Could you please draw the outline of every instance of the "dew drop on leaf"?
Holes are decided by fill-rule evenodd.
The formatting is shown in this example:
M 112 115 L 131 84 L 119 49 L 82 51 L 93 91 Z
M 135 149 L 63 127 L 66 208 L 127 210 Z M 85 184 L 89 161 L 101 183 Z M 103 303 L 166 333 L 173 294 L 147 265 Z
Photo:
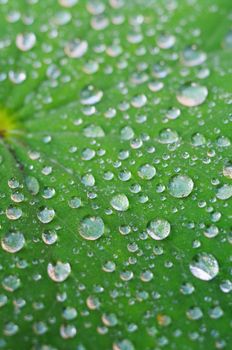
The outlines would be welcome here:
M 22 34 L 18 34 L 16 38 L 16 46 L 22 51 L 28 51 L 32 49 L 35 45 L 36 43 L 36 37 L 34 33 L 20 33 Z
M 189 196 L 189 195 L 192 191 L 194 187 L 194 185 L 193 181 L 189 176 L 185 175 L 176 175 L 170 179 L 168 187 L 169 193 L 174 197 L 179 198 L 183 198 Z
M 155 176 L 156 172 L 156 168 L 153 166 L 149 164 L 145 164 L 139 167 L 141 168 L 138 169 L 138 173 L 139 177 L 146 180 L 150 180 Z
M 183 106 L 192 107 L 200 105 L 205 102 L 206 99 L 208 95 L 208 89 L 204 86 L 202 86 L 196 83 L 186 83 L 180 87 L 177 93 L 177 99 Z
M 118 194 L 114 196 L 113 197 L 110 202 L 111 205 L 115 210 L 120 211 L 127 211 L 129 207 L 129 201 L 126 195 L 124 194 Z
M 156 219 L 151 221 L 150 221 L 147 227 L 147 231 L 150 237 L 154 239 L 155 240 L 162 240 L 166 238 L 170 235 L 171 230 L 171 226 L 169 222 L 167 220 L 163 219 Z
M 88 44 L 87 41 L 82 41 L 79 39 L 75 39 L 69 42 L 68 42 L 64 48 L 64 51 L 67 56 L 71 58 L 80 58 L 86 53 L 88 48 Z
M 196 46 L 194 45 L 190 46 L 189 46 L 184 49 L 181 55 L 181 59 L 184 65 L 191 67 L 199 65 L 203 63 L 206 59 L 206 54 L 202 51 L 198 50 Z
M 81 98 L 80 100 L 83 105 L 92 105 L 96 104 L 101 101 L 101 100 L 103 96 L 103 92 L 100 90 L 99 90 L 92 85 L 89 85 L 82 89 L 80 97 Z
M 201 280 L 207 281 L 211 280 L 217 276 L 219 272 L 219 266 L 217 261 L 215 257 L 211 254 L 202 252 L 202 253 L 197 254 L 193 259 L 189 266 L 191 273 L 197 278 Z
M 84 239 L 89 240 L 96 240 L 100 238 L 103 235 L 104 231 L 104 223 L 101 217 L 85 217 L 80 223 L 79 229 L 79 233 Z
M 49 223 L 54 219 L 55 215 L 55 213 L 54 209 L 46 207 L 42 207 L 38 213 L 37 212 L 37 216 L 40 221 L 40 222 L 45 223 L 43 224 Z
M 48 276 L 55 282 L 62 282 L 67 279 L 71 272 L 71 267 L 69 263 L 65 263 L 58 261 L 55 265 L 51 263 L 48 264 L 47 269 Z
M 25 239 L 23 233 L 17 232 L 10 232 L 1 239 L 1 244 L 3 249 L 8 252 L 11 253 L 15 253 L 19 251 L 24 247 L 25 243 Z

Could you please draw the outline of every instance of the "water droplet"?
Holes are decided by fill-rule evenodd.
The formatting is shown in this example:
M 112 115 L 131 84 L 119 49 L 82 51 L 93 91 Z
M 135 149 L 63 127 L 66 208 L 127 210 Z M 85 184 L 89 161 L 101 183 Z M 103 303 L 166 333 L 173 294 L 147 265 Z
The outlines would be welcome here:
M 44 243 L 48 245 L 52 245 L 53 244 L 57 241 L 58 237 L 56 232 L 54 231 L 48 230 L 50 231 L 46 231 L 42 233 L 42 238 Z
M 211 280 L 217 276 L 219 272 L 219 267 L 218 263 L 216 259 L 213 255 L 206 253 L 198 253 L 193 259 L 189 266 L 191 273 L 197 278 L 202 280 L 207 281 Z
M 218 235 L 219 231 L 218 227 L 213 225 L 208 226 L 205 230 L 204 233 L 204 235 L 208 238 L 212 238 Z
M 82 202 L 80 198 L 78 197 L 72 197 L 68 202 L 68 203 L 70 207 L 71 208 L 75 209 L 79 208 L 82 204 Z
M 22 51 L 28 51 L 32 49 L 35 46 L 36 42 L 36 37 L 34 33 L 21 33 L 17 35 L 16 40 L 16 46 Z
M 169 222 L 167 220 L 163 219 L 157 219 L 150 221 L 147 228 L 147 233 L 148 231 L 149 236 L 155 240 L 162 240 L 168 237 L 171 231 L 171 226 Z
M 10 253 L 15 253 L 19 251 L 24 247 L 25 243 L 25 239 L 23 234 L 19 232 L 10 232 L 1 239 L 1 244 L 3 249 L 6 251 Z
M 175 43 L 176 39 L 174 35 L 164 33 L 160 35 L 157 40 L 157 45 L 160 47 L 158 48 L 165 49 L 169 49 L 173 47 Z
M 93 105 L 101 101 L 102 97 L 103 97 L 103 93 L 101 90 L 97 90 L 93 85 L 88 85 L 82 90 L 80 95 L 81 99 L 81 103 L 84 105 Z
M 225 184 L 225 185 L 221 186 L 223 187 L 218 188 L 216 195 L 216 196 L 218 199 L 225 200 L 229 199 L 232 195 L 232 185 Z
M 177 100 L 184 106 L 191 107 L 200 105 L 206 100 L 208 93 L 208 89 L 204 86 L 202 86 L 196 83 L 186 83 L 179 88 L 177 95 Z
M 69 339 L 75 337 L 75 336 L 77 332 L 76 327 L 73 325 L 67 324 L 69 325 L 62 325 L 60 328 L 60 333 L 62 338 L 65 339 Z
M 143 94 L 141 95 L 137 95 L 133 97 L 131 102 L 132 106 L 136 108 L 140 108 L 144 106 L 145 105 L 147 101 L 147 97 Z
M 111 272 L 115 271 L 116 267 L 116 264 L 112 261 L 107 261 L 103 266 L 103 268 L 102 266 L 103 271 L 111 273 Z
M 97 125 L 92 124 L 90 125 L 86 127 L 85 127 L 84 131 L 84 135 L 87 137 L 92 138 L 100 138 L 105 136 L 104 130 L 99 126 Z
M 69 263 L 63 263 L 59 261 L 54 265 L 51 263 L 48 264 L 47 269 L 48 276 L 54 281 L 57 282 L 62 282 L 67 279 L 71 272 L 71 267 Z
M 228 178 L 231 179 L 232 179 L 232 163 L 228 162 L 223 168 L 223 175 Z
M 130 340 L 126 339 L 122 340 L 113 344 L 113 350 L 135 350 L 134 346 Z
M 129 201 L 126 195 L 124 194 L 118 194 L 114 196 L 113 197 L 110 202 L 111 205 L 115 210 L 120 211 L 127 211 L 129 207 Z
M 183 198 L 189 196 L 189 195 L 192 191 L 194 187 L 194 185 L 193 180 L 189 177 L 185 175 L 177 175 L 173 177 L 172 177 L 169 183 L 168 188 L 170 194 L 174 197 L 179 198 Z
M 169 128 L 168 128 L 161 130 L 159 134 L 159 142 L 163 144 L 171 144 L 177 142 L 179 140 L 179 136 L 177 132 L 176 131 Z
M 18 220 L 22 215 L 22 211 L 21 209 L 16 207 L 10 206 L 10 207 L 6 209 L 6 215 L 8 219 L 13 220 Z
M 33 195 L 39 194 L 38 193 L 40 188 L 38 180 L 35 177 L 29 176 L 25 179 L 26 186 L 29 192 Z
M 102 321 L 107 327 L 111 327 L 116 326 L 118 322 L 117 317 L 115 314 L 111 313 L 112 314 L 103 314 L 102 317 Z
M 54 209 L 45 207 L 42 207 L 38 213 L 37 216 L 40 221 L 40 222 L 45 223 L 49 223 L 54 219 L 55 213 Z
M 203 317 L 203 315 L 202 310 L 198 307 L 193 307 L 189 309 L 186 313 L 186 314 L 188 318 L 188 319 L 193 320 L 197 320 Z
M 21 284 L 21 283 L 20 279 L 17 276 L 11 275 L 8 276 L 3 279 L 2 285 L 4 289 L 8 291 L 13 292 L 19 288 Z
M 87 41 L 82 41 L 79 39 L 75 39 L 71 41 L 70 41 L 65 45 L 64 50 L 65 53 L 68 57 L 73 58 L 79 58 L 83 56 L 87 51 L 88 47 L 88 45 Z
M 156 172 L 156 168 L 153 166 L 149 164 L 145 164 L 143 165 L 139 168 L 138 173 L 139 177 L 146 180 L 150 180 L 155 176 Z
M 203 51 L 198 50 L 196 46 L 194 44 L 193 46 L 189 46 L 184 49 L 181 56 L 181 60 L 185 66 L 191 67 L 196 66 L 201 64 L 205 61 L 207 56 L 206 55 Z
M 78 0 L 59 0 L 60 5 L 64 7 L 70 8 L 74 6 L 74 5 L 78 3 Z
M 82 237 L 87 240 L 96 240 L 102 236 L 104 232 L 104 224 L 103 220 L 99 217 L 86 217 L 81 221 L 79 229 L 79 232 Z
M 194 133 L 196 134 L 192 135 L 191 142 L 192 140 L 192 145 L 196 147 L 202 146 L 206 143 L 206 139 L 205 139 L 204 135 L 203 135 L 199 133 Z
M 20 84 L 24 82 L 26 80 L 27 76 L 25 72 L 23 71 L 14 71 L 10 70 L 9 73 L 9 78 L 12 83 L 16 84 Z
M 75 308 L 73 307 L 66 307 L 63 312 L 62 315 L 65 318 L 63 319 L 70 320 L 75 319 L 77 315 L 77 312 Z

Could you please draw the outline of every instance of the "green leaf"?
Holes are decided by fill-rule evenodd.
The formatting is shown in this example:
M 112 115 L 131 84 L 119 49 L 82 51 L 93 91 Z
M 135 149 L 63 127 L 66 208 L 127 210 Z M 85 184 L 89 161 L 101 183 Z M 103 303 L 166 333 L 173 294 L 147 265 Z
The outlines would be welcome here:
M 231 121 L 231 37 L 231 0 L 137 0 L 133 1 L 121 0 L 41 0 L 13 1 L 0 0 L 0 172 L 1 243 L 0 300 L 0 348 L 7 349 L 143 350 L 174 349 L 230 349 L 231 266 L 231 200 L 232 196 Z

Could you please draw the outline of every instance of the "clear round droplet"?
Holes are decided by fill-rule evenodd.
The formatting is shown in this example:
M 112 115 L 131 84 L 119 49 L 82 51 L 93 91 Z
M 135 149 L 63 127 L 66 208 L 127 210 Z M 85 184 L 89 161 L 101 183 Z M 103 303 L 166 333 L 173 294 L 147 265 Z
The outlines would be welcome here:
M 135 348 L 131 341 L 127 339 L 125 339 L 114 343 L 113 346 L 113 350 L 135 350 Z
M 171 226 L 170 224 L 167 220 L 163 219 L 157 219 L 150 221 L 147 228 L 147 231 L 150 237 L 155 240 L 162 240 L 166 238 L 170 235 L 171 230 Z
M 10 253 L 15 253 L 19 251 L 24 247 L 25 243 L 25 239 L 23 233 L 17 232 L 10 232 L 1 239 L 1 245 L 4 250 Z
M 38 212 L 37 216 L 40 221 L 40 222 L 45 223 L 49 223 L 54 219 L 55 213 L 54 209 L 50 208 L 44 207 Z
M 211 280 L 217 276 L 219 272 L 219 267 L 218 262 L 215 257 L 211 254 L 207 253 L 200 253 L 196 255 L 195 256 L 189 266 L 191 273 L 197 278 L 201 280 L 207 281 Z
M 16 40 L 16 44 L 17 48 L 21 50 L 22 51 L 28 51 L 32 49 L 35 46 L 36 42 L 36 37 L 34 33 L 21 33 L 17 35 Z
M 51 263 L 48 264 L 47 269 L 48 276 L 54 281 L 57 282 L 62 282 L 67 279 L 71 272 L 71 267 L 69 263 L 63 263 L 59 261 L 54 265 Z
M 189 176 L 185 175 L 177 175 L 173 177 L 172 177 L 169 183 L 168 188 L 169 192 L 173 197 L 178 198 L 183 198 L 189 196 L 192 191 L 194 187 L 194 183 L 192 179 Z
M 79 233 L 84 239 L 89 240 L 96 240 L 98 239 L 103 235 L 104 231 L 104 224 L 103 220 L 99 217 L 86 217 L 81 221 L 79 229 Z
M 222 200 L 226 200 L 230 198 L 231 196 L 232 198 L 232 185 L 225 184 L 225 185 L 221 186 L 223 187 L 218 188 L 216 195 L 217 198 Z
M 93 105 L 101 101 L 102 97 L 103 97 L 103 93 L 102 91 L 97 89 L 92 85 L 88 85 L 82 90 L 80 96 L 82 105 Z
M 207 57 L 205 53 L 202 51 L 198 50 L 196 46 L 194 45 L 190 46 L 189 46 L 184 49 L 181 55 L 181 60 L 184 65 L 188 67 L 191 67 L 196 66 L 201 64 L 205 61 Z
M 186 83 L 180 87 L 177 93 L 177 98 L 178 102 L 182 104 L 183 106 L 192 107 L 200 105 L 205 101 L 208 95 L 208 89 L 204 86 L 202 86 L 196 83 Z
M 110 202 L 111 205 L 115 210 L 120 211 L 127 211 L 129 207 L 129 201 L 126 195 L 124 194 L 118 194 L 114 196 L 113 197 Z
M 70 41 L 65 45 L 64 50 L 65 53 L 68 57 L 73 58 L 80 58 L 86 53 L 88 49 L 88 45 L 87 41 L 78 39 L 73 39 L 75 40 Z
M 155 176 L 156 172 L 156 168 L 153 166 L 149 164 L 145 164 L 143 165 L 139 168 L 138 173 L 139 177 L 146 180 L 150 180 Z

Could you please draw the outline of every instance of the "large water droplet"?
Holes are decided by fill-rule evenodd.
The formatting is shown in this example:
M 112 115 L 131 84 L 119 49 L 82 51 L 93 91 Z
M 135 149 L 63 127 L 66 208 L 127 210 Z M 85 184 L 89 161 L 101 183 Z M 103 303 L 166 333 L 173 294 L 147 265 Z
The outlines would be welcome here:
M 156 168 L 153 166 L 149 164 L 145 164 L 143 165 L 139 168 L 138 173 L 139 177 L 146 180 L 150 180 L 155 176 L 156 172 Z
M 201 64 L 205 61 L 207 56 L 206 55 L 203 51 L 197 50 L 197 48 L 194 44 L 193 46 L 189 46 L 184 49 L 181 56 L 181 59 L 184 65 L 189 67 L 196 66 Z
M 87 41 L 82 41 L 79 39 L 75 39 L 71 41 L 70 41 L 65 45 L 64 50 L 65 53 L 68 57 L 73 58 L 79 58 L 83 56 L 87 51 L 88 47 L 88 45 Z
M 6 251 L 10 253 L 15 253 L 19 251 L 24 247 L 25 243 L 25 239 L 23 234 L 19 232 L 10 232 L 2 238 L 1 242 L 2 248 Z
M 113 208 L 118 211 L 124 211 L 128 210 L 129 206 L 129 201 L 126 195 L 124 194 L 117 194 L 111 199 L 110 203 Z
M 22 211 L 21 209 L 16 207 L 10 206 L 10 207 L 6 209 L 6 215 L 8 219 L 13 220 L 18 220 L 22 215 Z
M 162 49 L 169 49 L 174 46 L 176 39 L 174 35 L 170 34 L 162 33 L 157 39 L 157 45 Z
M 32 49 L 35 45 L 36 41 L 36 37 L 34 33 L 21 33 L 17 35 L 16 40 L 16 46 L 22 51 L 28 51 Z
M 40 211 L 38 212 L 37 216 L 39 220 L 43 223 L 50 223 L 53 219 L 55 215 L 55 213 L 54 209 L 45 207 L 42 207 Z
M 81 103 L 84 105 L 93 105 L 101 101 L 102 97 L 103 97 L 103 93 L 101 90 L 97 90 L 93 85 L 87 85 L 81 92 Z
M 169 128 L 164 128 L 166 129 L 161 130 L 159 134 L 159 142 L 163 144 L 171 144 L 177 142 L 179 140 L 179 136 L 177 132 L 176 131 Z
M 169 222 L 167 220 L 163 219 L 155 219 L 157 220 L 153 220 L 148 224 L 147 231 L 150 237 L 154 239 L 155 240 L 162 240 L 168 237 L 171 231 L 171 226 Z
M 189 266 L 191 273 L 197 278 L 202 280 L 207 281 L 211 280 L 216 277 L 219 272 L 219 267 L 218 263 L 216 259 L 213 255 L 206 253 L 198 253 L 193 259 Z
M 191 107 L 200 105 L 206 100 L 208 93 L 208 89 L 204 86 L 202 86 L 196 83 L 186 83 L 180 87 L 177 93 L 177 100 L 184 106 Z
M 122 340 L 113 344 L 113 350 L 135 350 L 134 346 L 130 340 L 126 339 Z
M 102 236 L 104 232 L 104 224 L 103 220 L 99 217 L 86 217 L 81 221 L 79 229 L 79 232 L 82 237 L 87 240 L 96 240 Z
M 47 269 L 48 274 L 51 279 L 56 282 L 62 282 L 67 279 L 71 272 L 71 267 L 69 263 L 63 263 L 59 261 L 54 265 L 51 263 L 48 264 Z
M 223 187 L 218 188 L 216 195 L 216 196 L 218 199 L 225 200 L 229 199 L 232 195 L 232 185 L 225 184 L 225 185 L 221 186 Z
M 33 195 L 39 194 L 38 193 L 40 188 L 38 180 L 35 177 L 31 176 L 27 176 L 25 180 L 26 186 L 29 192 Z
M 194 185 L 194 184 L 193 180 L 189 177 L 185 175 L 177 175 L 173 177 L 172 177 L 169 183 L 168 188 L 170 194 L 174 197 L 178 198 L 182 198 L 186 197 L 192 192 Z

